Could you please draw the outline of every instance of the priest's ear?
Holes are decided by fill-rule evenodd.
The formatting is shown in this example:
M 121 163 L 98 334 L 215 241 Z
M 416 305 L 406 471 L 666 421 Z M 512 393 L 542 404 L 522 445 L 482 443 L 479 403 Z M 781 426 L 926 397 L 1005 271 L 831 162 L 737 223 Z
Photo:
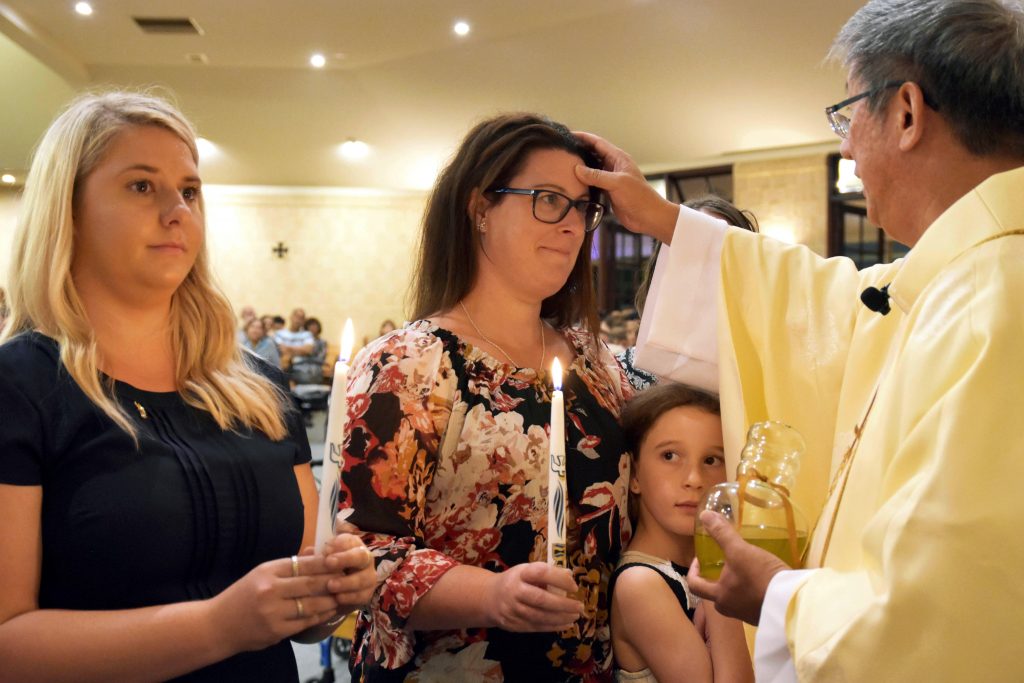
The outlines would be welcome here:
M 924 93 L 917 83 L 910 81 L 902 84 L 893 98 L 895 108 L 899 123 L 899 135 L 898 142 L 900 150 L 906 152 L 915 148 L 921 141 L 925 133 L 925 128 L 928 122 L 926 113 L 932 121 L 940 120 L 930 116 L 935 111 L 930 111 L 926 101 Z

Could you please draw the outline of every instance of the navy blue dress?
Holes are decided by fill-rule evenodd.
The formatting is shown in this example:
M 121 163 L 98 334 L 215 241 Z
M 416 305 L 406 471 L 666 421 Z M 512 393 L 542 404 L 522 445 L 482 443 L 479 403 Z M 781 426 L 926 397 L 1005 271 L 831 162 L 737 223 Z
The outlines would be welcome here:
M 115 395 L 139 428 L 139 446 L 88 399 L 59 362 L 57 342 L 37 333 L 25 333 L 0 346 L 0 483 L 42 487 L 42 560 L 39 605 L 40 609 L 117 610 L 203 599 L 216 595 L 260 563 L 298 552 L 303 530 L 303 507 L 293 468 L 311 459 L 301 417 L 288 415 L 289 436 L 276 443 L 258 431 L 222 431 L 207 412 L 188 406 L 177 393 L 154 393 L 115 382 Z M 185 681 L 296 681 L 298 677 L 291 644 L 286 640 L 264 650 L 239 654 L 176 680 Z M 253 361 L 278 382 L 284 376 L 258 361 Z

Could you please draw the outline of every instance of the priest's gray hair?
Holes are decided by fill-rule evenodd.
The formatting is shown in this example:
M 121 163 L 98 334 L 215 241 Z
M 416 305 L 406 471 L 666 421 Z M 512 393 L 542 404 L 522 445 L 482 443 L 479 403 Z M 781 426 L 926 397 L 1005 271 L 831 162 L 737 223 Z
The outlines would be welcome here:
M 1004 154 L 1024 158 L 1024 6 L 1017 0 L 871 0 L 851 17 L 839 33 L 828 55 L 844 64 L 861 89 L 872 89 L 894 80 L 911 80 L 919 85 L 930 102 L 943 115 L 965 148 L 977 155 Z M 869 108 L 876 112 L 888 103 L 895 90 L 885 87 L 869 99 Z

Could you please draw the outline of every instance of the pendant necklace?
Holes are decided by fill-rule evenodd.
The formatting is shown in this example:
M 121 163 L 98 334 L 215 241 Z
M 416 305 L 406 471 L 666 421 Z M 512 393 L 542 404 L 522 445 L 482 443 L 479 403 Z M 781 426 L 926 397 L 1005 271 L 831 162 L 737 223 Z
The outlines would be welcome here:
M 504 355 L 514 367 L 518 367 L 518 365 L 512 357 L 500 346 L 485 335 L 480 329 L 470 315 L 464 303 L 460 300 L 459 304 L 468 321 L 479 336 L 481 338 Z M 543 369 L 546 358 L 546 336 L 544 333 L 544 323 L 542 319 L 540 322 L 540 330 L 542 353 L 540 365 L 540 369 Z

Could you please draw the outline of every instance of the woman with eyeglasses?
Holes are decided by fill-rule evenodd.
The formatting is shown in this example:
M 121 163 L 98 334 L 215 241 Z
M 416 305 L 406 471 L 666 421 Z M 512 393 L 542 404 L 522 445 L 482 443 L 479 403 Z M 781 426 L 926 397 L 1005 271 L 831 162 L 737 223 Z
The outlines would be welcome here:
M 481 681 L 610 681 L 611 655 L 608 621 L 607 580 L 630 530 L 626 513 L 628 456 L 618 424 L 619 409 L 631 391 L 616 361 L 597 339 L 598 324 L 591 285 L 590 243 L 604 211 L 597 191 L 576 179 L 575 165 L 597 163 L 564 126 L 533 114 L 510 114 L 484 121 L 471 130 L 436 184 L 426 210 L 413 289 L 412 322 L 370 344 L 355 361 L 349 384 L 349 432 L 342 478 L 342 507 L 349 507 L 377 561 L 379 588 L 358 625 L 352 665 L 354 678 L 365 681 L 438 680 Z M 568 495 L 568 569 L 547 565 L 547 483 L 552 384 L 550 367 L 556 357 L 564 369 Z

